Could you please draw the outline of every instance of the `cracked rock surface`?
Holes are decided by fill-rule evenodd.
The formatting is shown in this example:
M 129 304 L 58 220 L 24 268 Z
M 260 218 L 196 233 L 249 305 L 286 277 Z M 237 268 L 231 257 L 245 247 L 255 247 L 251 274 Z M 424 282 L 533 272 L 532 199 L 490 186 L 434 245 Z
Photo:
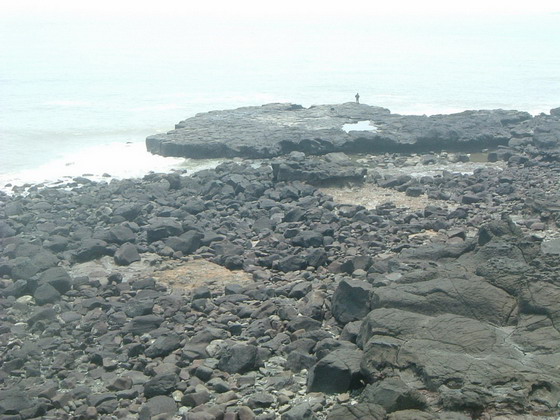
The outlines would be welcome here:
M 501 146 L 508 146 L 535 154 L 545 152 L 556 160 L 559 152 L 560 118 L 556 109 L 549 115 L 542 114 L 534 117 L 526 112 L 510 110 L 491 110 L 465 111 L 457 114 L 425 116 L 391 114 L 389 110 L 381 107 L 352 103 L 312 106 L 308 108 L 289 103 L 285 104 L 273 104 L 202 113 L 180 122 L 170 132 L 149 136 L 146 140 L 148 151 L 165 156 L 173 156 L 193 158 L 220 158 L 225 157 L 268 158 L 296 151 L 312 154 L 325 154 L 334 152 L 379 154 L 391 152 L 473 151 Z M 352 125 L 364 121 L 369 122 L 368 126 Z

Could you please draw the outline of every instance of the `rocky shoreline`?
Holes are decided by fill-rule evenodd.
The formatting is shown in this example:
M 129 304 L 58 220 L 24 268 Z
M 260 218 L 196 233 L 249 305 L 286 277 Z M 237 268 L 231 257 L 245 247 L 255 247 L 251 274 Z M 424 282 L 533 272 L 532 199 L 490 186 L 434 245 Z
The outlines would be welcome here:
M 260 106 L 202 113 L 178 123 L 173 130 L 166 133 L 149 136 L 146 140 L 147 150 L 154 154 L 192 158 L 270 158 L 296 151 L 318 155 L 335 152 L 380 154 L 387 153 L 423 153 L 447 151 L 475 152 L 485 148 L 495 148 L 503 146 L 534 155 L 547 155 L 549 159 L 557 160 L 560 155 L 560 108 L 551 109 L 550 113 L 533 116 L 526 112 L 511 110 L 489 110 L 467 111 L 455 114 L 426 116 L 393 114 L 386 108 L 354 103 L 312 106 L 308 108 L 289 103 L 285 104 L 268 104 Z
M 238 159 L 198 173 L 151 174 L 143 178 L 96 183 L 78 177 L 72 183 L 48 188 L 32 187 L 0 198 L 0 418 L 161 419 L 213 420 L 284 419 L 556 419 L 560 412 L 560 331 L 556 328 L 560 311 L 560 283 L 558 276 L 560 205 L 560 170 L 550 151 L 504 147 L 484 154 L 488 162 L 474 163 L 466 153 L 396 154 L 349 156 L 339 152 L 315 156 L 298 151 L 258 162 Z

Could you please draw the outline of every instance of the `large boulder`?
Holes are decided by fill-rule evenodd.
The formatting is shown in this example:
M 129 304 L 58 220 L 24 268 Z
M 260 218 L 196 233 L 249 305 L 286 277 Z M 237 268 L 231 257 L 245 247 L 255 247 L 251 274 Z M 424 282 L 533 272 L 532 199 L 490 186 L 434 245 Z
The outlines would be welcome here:
M 86 239 L 81 242 L 78 249 L 75 252 L 74 256 L 76 261 L 80 263 L 89 261 L 100 258 L 105 255 L 111 255 L 112 251 L 111 250 L 106 242 L 100 239 L 94 239 Z
M 318 361 L 309 371 L 307 382 L 307 392 L 342 393 L 360 386 L 362 377 L 360 369 L 360 365 L 362 357 L 362 351 L 358 349 L 340 348 L 330 353 Z
M 65 294 L 71 289 L 73 284 L 72 279 L 66 270 L 62 267 L 53 267 L 48 269 L 41 274 L 39 278 L 39 284 L 48 284 L 52 286 L 61 294 Z
M 168 238 L 164 243 L 175 251 L 179 251 L 184 255 L 188 255 L 194 252 L 203 245 L 201 240 L 205 236 L 201 233 L 196 231 L 191 230 L 191 231 L 186 232 L 178 237 L 174 236 Z
M 119 247 L 119 248 L 115 253 L 114 258 L 116 265 L 127 266 L 134 262 L 142 260 L 141 259 L 140 255 L 135 245 L 131 243 L 125 243 Z
M 423 409 L 427 404 L 425 398 L 417 391 L 411 388 L 398 377 L 391 377 L 375 383 L 367 385 L 360 397 L 360 401 L 379 405 L 389 412 L 412 409 Z
M 490 284 L 479 277 L 463 275 L 461 276 L 437 278 L 410 284 L 393 283 L 383 287 L 376 288 L 373 294 L 372 309 L 381 308 L 397 308 L 409 311 L 432 315 L 450 313 L 485 321 L 498 325 L 504 325 L 511 322 L 511 315 L 517 305 L 517 300 L 512 296 L 503 290 Z
M 164 217 L 160 217 L 151 220 L 149 225 L 147 227 L 147 239 L 149 243 L 154 242 L 171 236 L 175 236 L 180 235 L 183 231 L 182 225 L 176 220 L 172 218 Z
M 523 407 L 527 410 L 534 410 L 542 404 L 551 411 L 560 400 L 560 394 L 557 385 L 560 375 L 557 363 L 560 362 L 560 356 L 540 351 L 531 352 L 529 348 L 523 348 L 512 340 L 510 327 L 498 327 L 473 319 L 451 314 L 432 316 L 391 308 L 374 309 L 364 320 L 357 342 L 363 349 L 362 371 L 372 382 L 385 368 L 396 373 L 412 368 L 428 389 L 449 396 L 446 408 L 452 410 L 480 410 L 503 401 Z M 470 404 L 467 395 L 478 395 Z M 532 390 L 539 388 L 538 402 Z M 462 395 L 455 398 L 450 398 L 458 392 Z
M 258 355 L 258 348 L 252 345 L 238 344 L 234 344 L 226 348 L 219 361 L 218 368 L 229 373 L 245 373 L 255 369 L 261 364 Z
M 364 281 L 348 279 L 342 279 L 339 283 L 332 297 L 332 311 L 333 315 L 337 321 L 344 324 L 361 319 L 370 312 L 370 306 L 371 296 L 373 289 L 372 285 Z

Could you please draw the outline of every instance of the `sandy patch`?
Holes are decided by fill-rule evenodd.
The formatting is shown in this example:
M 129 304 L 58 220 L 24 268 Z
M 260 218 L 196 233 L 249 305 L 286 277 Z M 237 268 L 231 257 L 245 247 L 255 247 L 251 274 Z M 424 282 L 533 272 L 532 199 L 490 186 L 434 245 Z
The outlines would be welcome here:
M 110 274 L 119 273 L 123 276 L 123 281 L 128 282 L 139 279 L 152 277 L 158 282 L 178 291 L 187 291 L 202 286 L 206 286 L 213 290 L 223 290 L 224 285 L 230 283 L 245 284 L 253 282 L 252 275 L 241 271 L 232 271 L 211 262 L 201 259 L 195 259 L 187 261 L 163 260 L 155 254 L 147 253 L 142 254 L 142 260 L 127 266 L 118 266 L 111 257 L 106 256 L 96 260 L 74 265 L 67 268 L 72 277 L 86 276 L 103 284 L 107 284 L 107 279 Z
M 457 206 L 455 203 L 439 200 L 430 199 L 425 194 L 418 197 L 408 197 L 405 193 L 386 188 L 382 188 L 372 184 L 366 184 L 359 186 L 345 187 L 341 188 L 335 187 L 319 189 L 324 193 L 331 196 L 337 203 L 346 204 L 361 205 L 368 209 L 374 209 L 378 206 L 385 203 L 392 202 L 396 207 L 414 210 L 423 210 L 426 206 L 431 205 L 452 209 Z
M 251 275 L 242 271 L 232 271 L 211 262 L 201 259 L 181 263 L 176 267 L 155 272 L 152 277 L 157 281 L 170 287 L 175 290 L 187 291 L 202 286 L 206 286 L 213 290 L 222 290 L 225 285 L 230 283 L 239 284 L 245 284 L 254 282 Z

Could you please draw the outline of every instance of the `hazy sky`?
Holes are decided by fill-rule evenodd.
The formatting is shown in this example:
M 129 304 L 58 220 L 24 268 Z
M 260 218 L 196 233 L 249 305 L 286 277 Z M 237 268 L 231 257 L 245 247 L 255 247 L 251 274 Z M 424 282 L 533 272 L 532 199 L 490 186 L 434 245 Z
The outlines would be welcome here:
M 466 2 L 457 2 L 446 0 L 384 0 L 380 1 L 360 0 L 333 1 L 329 0 L 283 0 L 279 2 L 269 2 L 261 0 L 100 0 L 89 2 L 73 0 L 2 0 L 2 15 L 7 16 L 21 15 L 30 16 L 62 16 L 66 15 L 99 16 L 140 16 L 151 17 L 174 16 L 195 16 L 200 15 L 222 17 L 245 17 L 287 16 L 313 18 L 324 16 L 362 16 L 399 15 L 405 14 L 422 16 L 461 15 L 496 15 L 560 13 L 560 6 L 558 0 L 470 0 Z

